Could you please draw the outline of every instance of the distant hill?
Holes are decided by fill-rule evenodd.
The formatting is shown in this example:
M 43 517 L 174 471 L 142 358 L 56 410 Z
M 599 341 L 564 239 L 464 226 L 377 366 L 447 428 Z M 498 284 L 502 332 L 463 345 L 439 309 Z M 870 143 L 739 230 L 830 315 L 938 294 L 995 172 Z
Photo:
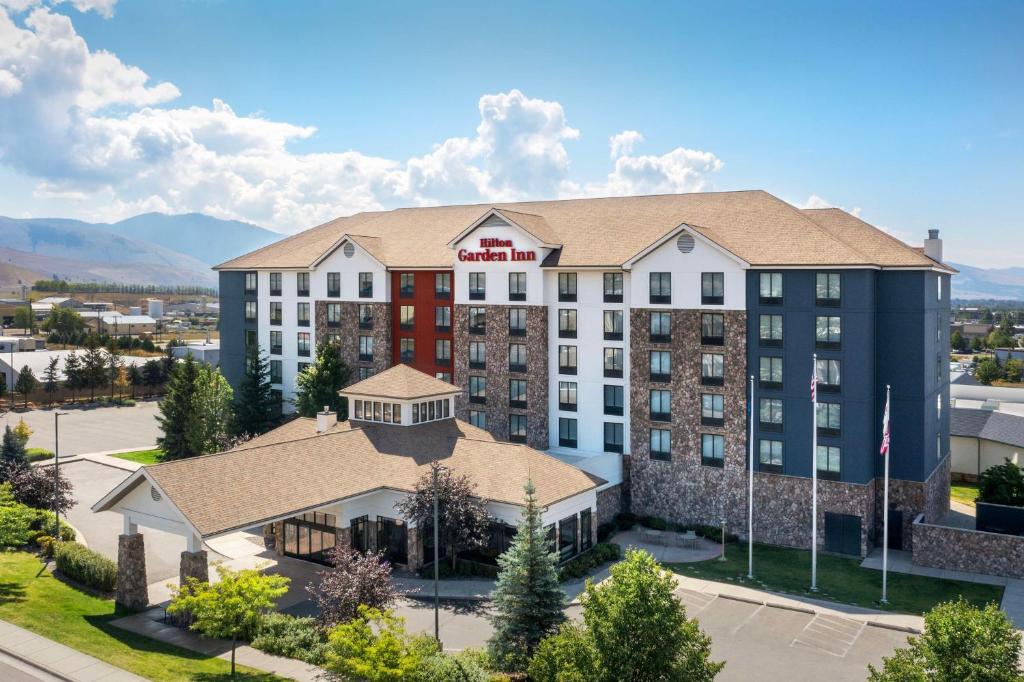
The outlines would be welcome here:
M 966 265 L 950 263 L 961 272 L 952 278 L 952 297 L 959 299 L 986 299 L 1009 300 L 1024 300 L 1024 267 L 1017 267 L 997 269 L 987 269 Z
M 147 241 L 183 253 L 212 266 L 281 239 L 283 235 L 249 223 L 231 220 L 222 220 L 198 213 L 171 215 L 156 213 L 146 213 L 113 224 L 96 226 L 111 232 L 134 239 Z

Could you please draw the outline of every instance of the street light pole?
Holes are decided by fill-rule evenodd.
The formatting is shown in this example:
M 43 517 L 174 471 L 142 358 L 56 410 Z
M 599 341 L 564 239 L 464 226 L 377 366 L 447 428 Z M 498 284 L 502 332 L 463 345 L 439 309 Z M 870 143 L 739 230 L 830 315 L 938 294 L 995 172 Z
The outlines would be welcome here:
M 440 650 L 441 642 L 439 635 L 439 518 L 438 481 L 438 474 L 442 467 L 435 462 L 431 464 L 432 474 L 433 512 L 433 543 L 434 577 L 434 622 L 435 640 Z
M 54 451 L 55 455 L 54 472 L 54 487 L 53 506 L 55 517 L 55 529 L 54 538 L 59 541 L 61 538 L 59 522 L 59 505 L 58 507 L 59 494 L 59 417 L 68 414 L 59 411 L 54 413 L 55 423 L 55 443 Z

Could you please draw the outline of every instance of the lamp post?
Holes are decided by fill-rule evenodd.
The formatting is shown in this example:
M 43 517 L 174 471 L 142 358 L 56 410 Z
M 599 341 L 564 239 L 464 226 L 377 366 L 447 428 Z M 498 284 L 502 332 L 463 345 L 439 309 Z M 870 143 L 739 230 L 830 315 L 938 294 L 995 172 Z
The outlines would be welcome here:
M 431 464 L 432 476 L 433 512 L 433 533 L 434 587 L 434 622 L 435 640 L 440 650 L 441 642 L 439 635 L 439 518 L 438 481 L 438 473 L 446 468 L 435 462 Z
M 59 417 L 68 414 L 58 411 L 54 413 L 55 423 L 55 442 L 54 452 L 55 456 L 54 471 L 54 490 L 53 505 L 55 517 L 55 529 L 54 538 L 59 541 L 61 537 L 59 522 L 59 508 L 58 506 L 59 492 Z

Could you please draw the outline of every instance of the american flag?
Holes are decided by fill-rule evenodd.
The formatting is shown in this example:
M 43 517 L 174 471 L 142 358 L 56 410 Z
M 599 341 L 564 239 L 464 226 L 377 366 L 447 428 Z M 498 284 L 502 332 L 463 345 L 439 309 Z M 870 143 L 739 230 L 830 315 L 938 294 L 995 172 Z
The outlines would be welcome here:
M 887 394 L 887 399 L 883 419 L 883 428 L 882 441 L 879 454 L 888 455 L 890 446 L 890 411 L 889 398 Z
M 816 375 L 816 366 L 812 371 L 812 376 L 810 384 L 810 393 L 812 401 L 816 400 L 816 386 L 818 382 Z

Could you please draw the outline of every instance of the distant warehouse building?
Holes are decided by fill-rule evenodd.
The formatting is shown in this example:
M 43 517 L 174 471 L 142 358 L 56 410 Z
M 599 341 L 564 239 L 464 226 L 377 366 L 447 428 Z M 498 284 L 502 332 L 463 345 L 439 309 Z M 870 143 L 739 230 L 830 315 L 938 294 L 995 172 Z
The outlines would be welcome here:
M 960 480 L 975 481 L 981 473 L 991 467 L 1008 461 L 1024 466 L 1024 416 L 988 409 L 952 408 L 950 446 L 952 454 L 951 464 L 953 477 Z

